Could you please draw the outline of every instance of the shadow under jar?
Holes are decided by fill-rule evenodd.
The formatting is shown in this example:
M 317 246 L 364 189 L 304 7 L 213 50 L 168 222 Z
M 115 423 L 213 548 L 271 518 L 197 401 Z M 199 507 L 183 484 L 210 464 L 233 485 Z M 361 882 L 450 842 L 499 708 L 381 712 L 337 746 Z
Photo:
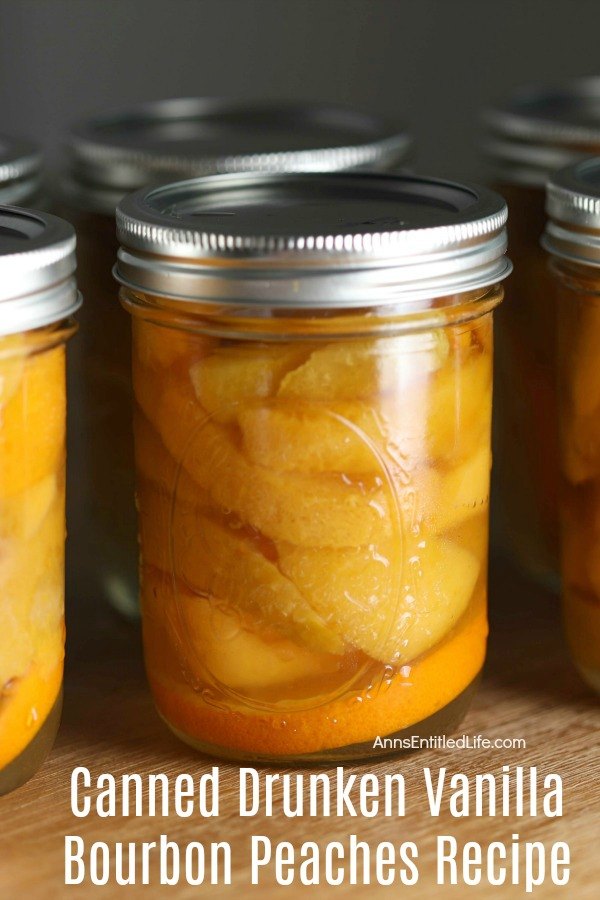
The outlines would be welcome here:
M 128 111 L 92 119 L 74 128 L 69 137 L 70 166 L 65 193 L 69 218 L 76 226 L 78 237 L 78 279 L 86 300 L 77 347 L 79 383 L 73 387 L 84 396 L 71 398 L 78 408 L 82 427 L 81 448 L 81 487 L 73 513 L 72 554 L 80 570 L 81 590 L 107 597 L 118 610 L 131 617 L 138 614 L 137 552 L 134 495 L 133 436 L 131 422 L 131 338 L 129 318 L 114 304 L 114 283 L 111 274 L 117 251 L 114 217 L 115 206 L 126 193 L 151 183 L 198 175 L 254 170 L 280 172 L 386 168 L 400 164 L 406 157 L 410 146 L 409 136 L 376 117 L 342 107 L 293 103 L 259 103 L 191 98 L 153 102 Z
M 596 691 L 600 691 L 600 157 L 562 170 L 550 179 L 547 191 L 547 208 L 549 220 L 543 240 L 545 248 L 552 256 L 552 271 L 558 283 L 559 391 L 561 468 L 562 570 L 564 618 L 567 638 L 572 658 L 585 679 Z
M 512 556 L 529 575 L 553 590 L 559 590 L 559 473 L 555 286 L 539 241 L 545 225 L 544 186 L 549 175 L 566 165 L 600 150 L 600 78 L 584 78 L 559 84 L 521 89 L 508 102 L 486 111 L 484 149 L 492 167 L 493 184 L 507 200 L 510 216 L 508 228 L 514 272 L 506 287 L 506 299 L 496 319 L 496 339 L 494 457 L 495 461 L 492 496 L 492 544 Z
M 80 305 L 73 275 L 75 267 L 75 236 L 69 224 L 47 214 L 9 207 L 0 207 L 0 795 L 24 783 L 39 768 L 55 737 L 60 718 L 64 647 L 65 435 L 65 341 L 75 331 L 71 316 Z
M 375 737 L 443 734 L 460 720 L 484 660 L 487 630 L 486 591 L 492 378 L 492 311 L 503 297 L 499 283 L 511 269 L 505 254 L 505 202 L 492 192 L 433 180 L 371 175 L 291 176 L 216 176 L 138 193 L 123 201 L 116 216 L 121 247 L 116 271 L 123 303 L 133 316 L 134 423 L 141 558 L 143 636 L 148 677 L 159 712 L 177 735 L 198 749 L 229 757 L 269 761 L 362 759 L 372 757 Z

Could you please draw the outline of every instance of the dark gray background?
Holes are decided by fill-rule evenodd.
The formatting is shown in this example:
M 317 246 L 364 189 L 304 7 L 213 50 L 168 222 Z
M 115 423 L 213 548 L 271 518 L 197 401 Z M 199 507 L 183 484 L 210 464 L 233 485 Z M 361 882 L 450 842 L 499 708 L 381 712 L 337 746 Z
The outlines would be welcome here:
M 478 111 L 490 99 L 497 98 L 524 82 L 553 80 L 573 75 L 600 73 L 600 0 L 0 0 L 0 131 L 34 137 L 55 151 L 66 123 L 83 115 L 146 99 L 181 95 L 238 95 L 246 98 L 265 97 L 317 98 L 351 103 L 407 122 L 418 140 L 418 168 L 422 171 L 471 178 L 480 175 L 475 143 Z

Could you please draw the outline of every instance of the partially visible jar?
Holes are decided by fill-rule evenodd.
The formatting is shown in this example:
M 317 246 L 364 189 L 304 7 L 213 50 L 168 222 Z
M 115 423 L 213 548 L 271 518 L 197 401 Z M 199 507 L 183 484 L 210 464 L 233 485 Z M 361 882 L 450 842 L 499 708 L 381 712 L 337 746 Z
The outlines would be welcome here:
M 487 630 L 486 601 L 492 371 L 492 312 L 503 296 L 500 282 L 507 274 L 504 200 L 491 192 L 435 180 L 340 174 L 319 176 L 216 176 L 137 193 L 121 202 L 116 218 L 121 244 L 116 272 L 123 303 L 133 316 L 133 370 L 143 632 L 147 671 L 157 708 L 172 730 L 195 748 L 226 757 L 275 761 L 365 759 L 398 753 L 397 745 L 378 750 L 374 738 L 445 734 L 461 719 L 484 661 Z
M 85 470 L 80 482 L 79 511 L 85 518 L 85 527 L 73 529 L 80 568 L 82 590 L 107 597 L 118 610 L 132 617 L 138 613 L 137 552 L 134 495 L 133 439 L 131 426 L 130 321 L 114 303 L 114 285 L 111 274 L 117 250 L 114 217 L 115 206 L 126 193 L 150 183 L 197 175 L 254 170 L 275 172 L 318 171 L 392 167 L 405 161 L 411 143 L 407 134 L 376 117 L 341 107 L 276 102 L 255 104 L 234 100 L 215 100 L 191 98 L 155 102 L 109 116 L 90 120 L 73 129 L 69 138 L 70 166 L 65 190 L 66 216 L 75 223 L 78 235 L 78 278 L 86 299 L 79 342 L 80 389 L 84 392 L 82 415 L 82 448 Z
M 600 693 L 600 158 L 595 158 L 562 170 L 551 178 L 547 190 L 547 210 L 549 219 L 542 243 L 552 258 L 552 272 L 557 282 L 559 361 L 558 373 L 560 428 L 562 550 L 561 554 L 565 629 L 571 654 L 583 678 Z
M 0 207 L 0 795 L 22 784 L 37 770 L 53 743 L 59 722 L 61 709 L 64 645 L 65 441 L 65 342 L 75 329 L 71 316 L 80 304 L 73 274 L 75 267 L 75 235 L 70 225 L 54 216 L 13 207 Z
M 30 142 L 0 134 L 0 205 L 25 206 L 39 208 L 42 191 L 42 157 L 37 147 Z
M 544 186 L 549 175 L 566 164 L 600 149 L 600 78 L 585 78 L 559 84 L 521 89 L 506 103 L 488 110 L 485 116 L 486 133 L 484 150 L 490 162 L 492 184 L 507 200 L 510 212 L 509 235 L 514 272 L 506 287 L 506 300 L 497 317 L 496 342 L 494 455 L 495 461 L 492 497 L 492 543 L 515 559 L 530 576 L 554 590 L 558 590 L 559 519 L 557 486 L 559 482 L 556 379 L 556 316 L 554 287 L 539 240 L 545 225 Z

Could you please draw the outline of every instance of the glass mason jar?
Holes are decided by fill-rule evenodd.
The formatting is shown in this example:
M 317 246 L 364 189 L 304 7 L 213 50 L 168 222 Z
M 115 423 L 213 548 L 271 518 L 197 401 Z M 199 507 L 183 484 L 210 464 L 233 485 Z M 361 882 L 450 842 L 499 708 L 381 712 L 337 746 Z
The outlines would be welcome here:
M 114 282 L 110 276 L 117 250 L 114 217 L 115 206 L 127 192 L 153 182 L 196 175 L 252 170 L 279 171 L 327 171 L 368 167 L 386 168 L 405 160 L 410 143 L 407 133 L 395 130 L 378 118 L 344 108 L 315 105 L 269 103 L 254 105 L 239 101 L 219 101 L 193 98 L 155 102 L 127 112 L 88 121 L 72 130 L 70 137 L 71 164 L 65 193 L 68 218 L 75 223 L 78 235 L 78 279 L 86 299 L 77 351 L 82 399 L 81 490 L 77 499 L 79 514 L 85 518 L 85 527 L 73 527 L 74 558 L 88 562 L 81 565 L 81 590 L 108 597 L 115 607 L 129 616 L 138 614 L 138 591 L 133 446 L 131 419 L 131 337 L 129 320 L 114 304 Z
M 551 178 L 547 193 L 548 224 L 543 241 L 552 258 L 552 270 L 557 282 L 559 352 L 558 356 L 561 466 L 561 512 L 562 530 L 561 551 L 564 618 L 567 638 L 572 658 L 586 681 L 600 693 L 600 230 L 600 159 L 596 158 L 564 169 Z
M 67 223 L 48 214 L 0 206 L 0 795 L 20 785 L 36 771 L 54 741 L 60 718 L 64 647 L 65 421 L 65 341 L 75 330 L 70 317 L 80 304 L 73 276 L 75 241 L 73 230 Z
M 533 578 L 558 591 L 559 521 L 559 461 L 557 419 L 555 288 L 539 241 L 545 225 L 544 184 L 551 173 L 600 146 L 600 78 L 573 80 L 558 86 L 525 89 L 516 93 L 509 102 L 486 112 L 487 137 L 484 149 L 492 164 L 494 185 L 506 199 L 510 211 L 509 236 L 514 273 L 506 287 L 506 299 L 496 320 L 496 377 L 492 522 L 492 539 Z
M 123 200 L 116 215 L 121 246 L 116 272 L 123 303 L 133 317 L 134 420 L 140 541 L 142 620 L 147 673 L 158 710 L 174 732 L 195 748 L 222 756 L 276 761 L 360 759 L 372 756 L 375 737 L 440 734 L 455 726 L 464 711 L 484 660 L 487 630 L 486 595 L 492 358 L 492 311 L 503 297 L 499 282 L 511 270 L 505 255 L 505 202 L 491 192 L 428 179 L 342 174 L 282 176 L 215 176 L 137 193 Z

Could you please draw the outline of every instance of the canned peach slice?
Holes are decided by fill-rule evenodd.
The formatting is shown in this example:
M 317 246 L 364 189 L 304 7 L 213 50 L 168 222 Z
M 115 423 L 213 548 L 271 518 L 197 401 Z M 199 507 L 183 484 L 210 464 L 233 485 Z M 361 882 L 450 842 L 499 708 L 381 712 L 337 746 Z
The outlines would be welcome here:
M 234 431 L 209 420 L 197 401 L 189 383 L 177 381 L 151 391 L 135 390 L 146 416 L 155 428 L 178 468 L 183 467 L 201 489 L 208 491 L 214 505 L 235 512 L 242 521 L 256 528 L 272 539 L 310 546 L 347 546 L 353 543 L 368 543 L 391 530 L 386 513 L 390 503 L 388 491 L 381 487 L 349 482 L 336 473 L 317 478 L 303 472 L 286 473 L 251 464 L 237 445 Z M 161 471 L 158 467 L 148 460 L 154 471 Z
M 300 473 L 284 473 L 250 465 L 229 436 L 221 427 L 209 422 L 199 429 L 182 460 L 182 465 L 199 487 L 208 492 L 214 504 L 223 510 L 233 512 L 245 523 L 257 529 L 268 538 L 308 546 L 344 546 L 369 543 L 390 533 L 391 527 L 388 492 L 383 487 L 365 488 L 359 483 L 349 483 L 335 474 L 316 477 Z
M 350 401 L 395 395 L 404 387 L 410 385 L 414 388 L 432 372 L 437 371 L 448 357 L 448 337 L 442 330 L 389 338 L 382 338 L 375 345 L 372 340 L 332 343 L 314 351 L 306 362 L 293 370 L 283 378 L 278 391 L 278 397 L 304 401 Z
M 430 456 L 436 459 L 446 458 L 452 462 L 457 458 L 464 457 L 478 448 L 482 440 L 488 441 L 491 425 L 491 392 L 492 366 L 490 353 L 475 352 L 454 367 L 446 366 L 437 373 L 432 382 L 426 410 L 426 438 Z
M 57 478 L 55 473 L 51 473 L 16 496 L 5 498 L 0 506 L 0 541 L 10 537 L 27 540 L 34 537 L 44 520 L 56 495 L 57 489 Z
M 23 628 L 23 623 L 17 618 L 16 611 L 9 606 L 0 607 L 0 627 L 6 644 L 0 660 L 0 691 L 4 690 L 7 696 L 12 690 L 16 690 L 18 680 L 28 672 L 34 658 L 35 648 L 33 635 Z
M 65 410 L 63 404 L 56 403 L 56 397 L 61 396 L 64 390 L 65 365 L 64 354 L 60 348 L 26 357 L 20 387 L 3 407 L 0 434 L 0 497 L 7 497 L 17 493 L 57 469 L 64 449 Z M 27 429 L 27 423 L 31 421 L 38 423 L 36 430 Z
M 252 613 L 257 620 L 285 635 L 296 638 L 308 646 L 334 653 L 342 652 L 343 639 L 330 629 L 323 616 L 314 609 L 298 589 L 278 568 L 275 557 L 270 559 L 266 556 L 265 543 L 257 536 L 233 523 L 215 521 L 204 509 L 178 501 L 174 506 L 170 526 L 172 533 L 172 554 L 171 567 L 174 574 L 191 592 L 204 597 L 226 598 L 235 607 Z M 164 506 L 160 507 L 160 498 L 149 486 L 140 492 L 140 510 L 144 540 L 143 561 L 160 569 L 165 558 L 162 546 L 162 522 Z
M 2 349 L 0 355 L 0 407 L 4 407 L 18 389 L 20 385 L 25 365 L 26 354 L 25 356 L 26 340 L 23 334 L 2 336 Z
M 62 550 L 65 535 L 63 502 L 58 491 L 54 495 L 52 504 L 34 534 L 28 538 L 20 541 L 15 540 L 9 550 L 6 546 L 0 560 L 0 590 L 4 606 L 13 608 L 14 614 L 26 626 L 32 605 L 36 599 L 36 593 L 41 581 L 62 562 Z M 4 543 L 9 544 L 8 537 Z
M 570 325 L 573 332 L 569 351 L 570 381 L 568 387 L 568 394 L 572 411 L 577 416 L 588 417 L 600 412 L 600 372 L 598 364 L 598 349 L 600 338 L 600 307 L 592 301 L 589 305 L 580 305 L 576 316 Z
M 292 405 L 288 403 L 270 406 L 246 407 L 239 412 L 238 419 L 242 435 L 242 447 L 250 461 L 264 467 L 281 471 L 297 471 L 307 473 L 337 472 L 351 475 L 378 474 L 385 463 L 387 444 L 384 425 L 376 411 L 364 404 L 339 403 L 334 406 L 299 403 Z
M 222 685 L 256 695 L 260 692 L 283 690 L 289 695 L 294 684 L 309 682 L 316 686 L 321 678 L 337 674 L 343 665 L 342 657 L 312 650 L 269 630 L 262 621 L 240 613 L 239 609 L 215 600 L 204 599 L 184 591 L 178 595 L 178 604 L 185 636 L 184 640 L 189 648 L 188 660 L 201 664 L 205 673 L 219 681 Z
M 238 404 L 272 396 L 276 393 L 283 376 L 302 362 L 310 352 L 310 346 L 305 348 L 301 345 L 255 345 L 242 349 L 229 347 L 223 348 L 206 357 L 191 367 L 190 376 L 197 397 L 203 409 L 217 421 L 230 422 L 235 416 Z
M 423 537 L 421 541 L 341 550 L 306 550 L 295 548 L 281 552 L 280 567 L 328 624 L 349 645 L 360 649 L 373 658 L 383 662 L 401 664 L 409 662 L 434 645 L 459 619 L 470 601 L 479 573 L 479 561 L 467 551 L 447 540 Z
M 478 449 L 461 462 L 445 469 L 439 468 L 430 468 L 421 473 L 416 474 L 414 480 L 417 490 L 420 486 L 419 506 L 423 513 L 423 520 L 427 527 L 436 534 L 442 534 L 458 527 L 467 519 L 487 511 L 491 463 L 491 456 L 489 441 L 483 441 Z
M 202 341 L 195 340 L 186 329 L 173 329 L 156 323 L 155 328 L 149 329 L 145 341 L 137 347 L 137 360 L 140 365 L 151 370 L 176 370 L 182 365 L 188 368 L 208 353 L 212 345 L 209 339 Z
M 388 529 L 384 514 L 389 502 L 386 490 L 377 487 L 368 489 L 361 483 L 354 485 L 340 479 L 345 473 L 339 464 L 327 477 L 314 481 L 307 470 L 290 473 L 252 464 L 238 445 L 235 430 L 210 420 L 198 402 L 189 380 L 177 378 L 163 385 L 156 374 L 153 381 L 150 377 L 135 380 L 136 395 L 147 419 L 153 425 L 177 466 L 182 465 L 202 489 L 208 490 L 217 506 L 235 511 L 242 520 L 260 529 L 269 537 L 307 545 L 346 546 L 354 540 L 365 543 L 373 539 L 377 532 Z M 381 468 L 381 462 L 357 429 L 344 424 L 339 417 L 332 427 L 338 431 L 346 429 L 345 445 L 350 445 L 368 473 Z M 311 416 L 312 448 L 326 439 L 330 415 Z M 370 418 L 376 424 L 376 417 L 366 412 L 362 419 Z M 161 471 L 149 458 L 147 463 L 156 471 Z M 260 456 L 260 448 L 255 445 L 255 452 Z M 321 426 L 326 432 L 325 439 L 321 434 Z

